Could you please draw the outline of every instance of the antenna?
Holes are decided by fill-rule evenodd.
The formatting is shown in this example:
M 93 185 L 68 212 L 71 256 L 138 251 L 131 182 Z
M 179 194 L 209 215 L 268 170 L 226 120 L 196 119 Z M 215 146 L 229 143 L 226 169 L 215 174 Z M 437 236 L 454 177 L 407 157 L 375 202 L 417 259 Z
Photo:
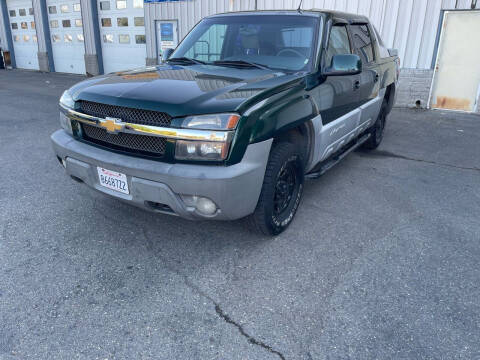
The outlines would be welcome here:
M 298 5 L 297 11 L 300 12 L 301 12 L 301 8 L 303 1 L 304 0 L 300 0 L 299 7 Z

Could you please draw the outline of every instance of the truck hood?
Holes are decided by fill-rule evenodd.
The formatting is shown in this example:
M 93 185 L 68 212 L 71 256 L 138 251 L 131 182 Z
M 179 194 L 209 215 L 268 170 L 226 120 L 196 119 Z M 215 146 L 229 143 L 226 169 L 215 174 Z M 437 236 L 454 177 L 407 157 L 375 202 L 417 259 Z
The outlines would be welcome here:
M 247 100 L 265 91 L 302 78 L 305 74 L 288 74 L 265 69 L 223 67 L 212 65 L 194 65 L 188 66 L 166 65 L 155 66 L 130 71 L 114 73 L 89 79 L 78 83 L 69 90 L 75 101 L 82 100 L 104 103 L 113 105 L 146 109 L 165 112 L 174 117 L 198 114 L 228 112 L 235 111 Z

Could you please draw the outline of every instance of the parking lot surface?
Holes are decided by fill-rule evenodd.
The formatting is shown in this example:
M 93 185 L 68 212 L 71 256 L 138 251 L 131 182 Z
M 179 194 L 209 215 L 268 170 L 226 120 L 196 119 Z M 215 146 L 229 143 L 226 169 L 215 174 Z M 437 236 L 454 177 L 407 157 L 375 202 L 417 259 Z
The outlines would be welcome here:
M 480 116 L 434 111 L 396 110 L 390 115 L 383 144 L 374 152 L 355 152 L 320 179 L 307 181 L 304 199 L 293 223 L 286 232 L 275 238 L 262 237 L 248 229 L 246 222 L 194 222 L 143 211 L 97 193 L 67 177 L 54 156 L 48 136 L 59 127 L 57 101 L 63 90 L 83 78 L 77 76 L 21 71 L 0 71 L 0 359 L 471 359 L 480 359 Z

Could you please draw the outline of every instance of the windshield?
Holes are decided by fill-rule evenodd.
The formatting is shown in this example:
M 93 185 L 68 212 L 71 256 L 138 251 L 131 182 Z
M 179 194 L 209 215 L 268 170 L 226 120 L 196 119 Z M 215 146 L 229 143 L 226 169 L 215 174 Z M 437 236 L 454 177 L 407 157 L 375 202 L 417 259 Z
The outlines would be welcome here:
M 264 66 L 269 68 L 290 71 L 309 71 L 312 66 L 314 52 L 315 48 L 318 18 L 299 15 L 238 15 L 208 18 L 202 21 L 189 33 L 170 58 L 188 58 L 207 63 L 216 63 L 220 65 L 232 65 L 232 62 L 246 62 Z

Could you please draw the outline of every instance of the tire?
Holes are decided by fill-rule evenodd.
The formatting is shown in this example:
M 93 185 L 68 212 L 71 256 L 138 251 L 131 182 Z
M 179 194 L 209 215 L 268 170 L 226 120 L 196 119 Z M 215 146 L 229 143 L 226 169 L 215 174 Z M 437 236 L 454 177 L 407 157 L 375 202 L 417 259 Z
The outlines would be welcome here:
M 377 148 L 380 144 L 383 139 L 386 122 L 386 119 L 388 114 L 387 110 L 388 106 L 388 103 L 386 99 L 384 99 L 381 107 L 380 112 L 375 123 L 372 127 L 370 131 L 371 137 L 361 146 L 365 149 L 372 150 Z
M 257 230 L 266 235 L 277 235 L 284 231 L 291 223 L 297 211 L 303 193 L 304 179 L 304 165 L 300 153 L 293 144 L 287 142 L 283 142 L 274 146 L 270 154 L 260 196 L 255 211 L 250 217 L 251 222 Z

